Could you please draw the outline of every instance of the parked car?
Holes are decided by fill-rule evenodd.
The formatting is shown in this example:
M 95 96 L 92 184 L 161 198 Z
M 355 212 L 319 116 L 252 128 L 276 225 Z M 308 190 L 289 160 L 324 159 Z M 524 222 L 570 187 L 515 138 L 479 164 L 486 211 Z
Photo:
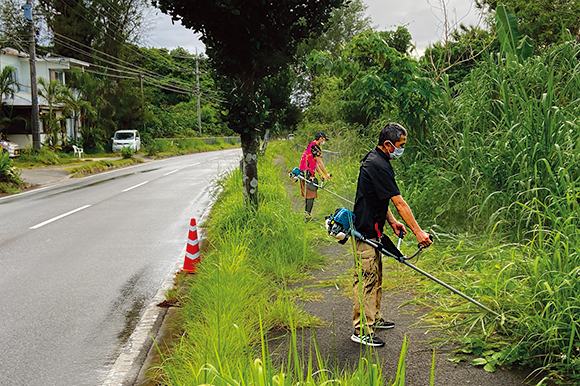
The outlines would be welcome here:
M 112 147 L 113 152 L 119 152 L 125 147 L 129 147 L 135 151 L 139 151 L 141 145 L 139 132 L 136 130 L 120 130 L 115 132 L 114 136 L 112 139 L 113 142 Z
M 4 153 L 8 153 L 10 158 L 14 158 L 20 156 L 20 149 L 18 144 L 8 141 L 4 140 L 0 140 L 1 142 L 2 148 L 2 152 Z

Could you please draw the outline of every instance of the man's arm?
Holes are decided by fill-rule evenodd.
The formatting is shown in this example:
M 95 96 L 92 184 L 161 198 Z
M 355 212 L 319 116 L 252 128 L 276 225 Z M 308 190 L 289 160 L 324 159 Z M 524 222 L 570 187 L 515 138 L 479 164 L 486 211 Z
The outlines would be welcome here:
M 400 194 L 391 198 L 392 201 L 401 217 L 414 234 L 416 237 L 418 242 L 424 247 L 429 246 L 432 242 L 430 239 L 428 234 L 422 230 L 415 219 L 409 206 L 404 200 Z M 387 219 L 391 225 L 392 224 L 389 219 L 389 215 L 394 218 L 391 212 L 387 212 Z

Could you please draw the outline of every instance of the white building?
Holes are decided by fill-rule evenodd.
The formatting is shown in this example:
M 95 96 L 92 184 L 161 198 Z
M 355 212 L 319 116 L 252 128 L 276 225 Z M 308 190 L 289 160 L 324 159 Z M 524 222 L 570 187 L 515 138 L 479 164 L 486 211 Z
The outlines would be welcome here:
M 25 119 L 17 119 L 2 126 L 2 132 L 13 142 L 19 144 L 21 148 L 32 147 L 31 105 L 31 87 L 29 55 L 12 48 L 2 48 L 0 52 L 0 72 L 6 66 L 11 66 L 15 68 L 14 77 L 21 89 L 15 93 L 14 98 L 2 99 L 3 103 L 7 106 L 11 118 L 20 117 Z M 88 67 L 89 63 L 70 58 L 46 56 L 37 58 L 36 65 L 36 79 L 43 78 L 48 81 L 58 80 L 66 85 L 66 71 L 72 68 L 83 68 Z M 48 114 L 48 102 L 39 95 L 38 100 L 40 115 L 40 122 L 41 144 L 45 141 L 47 134 L 45 129 L 46 123 L 42 116 Z M 73 137 L 73 122 L 71 118 L 66 119 L 67 137 Z M 53 107 L 53 111 L 56 111 L 57 117 L 62 115 L 62 107 Z

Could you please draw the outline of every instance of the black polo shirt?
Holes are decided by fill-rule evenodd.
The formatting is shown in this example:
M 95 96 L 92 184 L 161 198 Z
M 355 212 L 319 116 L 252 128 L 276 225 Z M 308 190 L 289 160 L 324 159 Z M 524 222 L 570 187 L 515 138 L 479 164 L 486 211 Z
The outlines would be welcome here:
M 354 209 L 355 219 L 355 229 L 368 238 L 372 238 L 377 237 L 377 228 L 382 235 L 388 209 L 389 202 L 391 198 L 401 194 L 395 181 L 395 174 L 387 154 L 377 147 L 371 151 L 363 158 L 359 173 Z

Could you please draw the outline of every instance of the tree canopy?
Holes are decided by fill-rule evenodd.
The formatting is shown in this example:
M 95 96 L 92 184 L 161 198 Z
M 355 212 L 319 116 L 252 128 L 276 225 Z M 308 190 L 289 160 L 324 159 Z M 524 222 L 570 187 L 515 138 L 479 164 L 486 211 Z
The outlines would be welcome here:
M 576 0 L 537 0 L 533 1 L 525 0 L 476 0 L 477 6 L 481 8 L 488 6 L 491 10 L 495 11 L 500 5 L 505 5 L 509 11 L 517 15 L 519 28 L 522 34 L 530 36 L 532 40 L 541 47 L 547 47 L 554 43 L 562 42 L 562 29 L 568 29 L 573 36 L 578 35 L 580 31 L 580 2 Z
M 244 194 L 247 204 L 253 208 L 258 206 L 258 184 L 257 165 L 258 133 L 265 128 L 271 101 L 265 90 L 275 77 L 287 68 L 295 56 L 298 43 L 323 31 L 332 14 L 332 10 L 344 6 L 345 0 L 264 0 L 252 2 L 237 0 L 154 0 L 154 5 L 180 22 L 186 27 L 200 33 L 212 66 L 222 78 L 222 88 L 225 92 L 225 107 L 228 113 L 226 119 L 233 130 L 241 134 L 243 154 Z

